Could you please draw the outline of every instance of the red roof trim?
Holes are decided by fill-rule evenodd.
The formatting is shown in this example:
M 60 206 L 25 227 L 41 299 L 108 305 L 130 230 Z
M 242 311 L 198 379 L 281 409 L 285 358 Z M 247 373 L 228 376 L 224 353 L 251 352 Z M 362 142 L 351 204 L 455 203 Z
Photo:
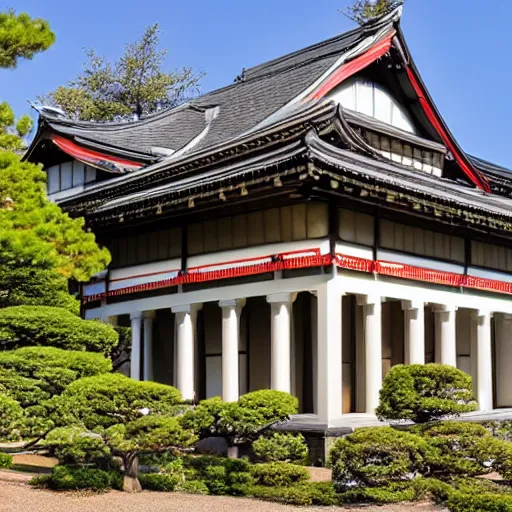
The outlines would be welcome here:
M 309 100 L 322 98 L 344 81 L 370 65 L 391 50 L 393 36 L 397 35 L 394 29 L 386 38 L 378 42 L 363 54 L 343 65 L 339 68 L 331 75 L 312 93 L 308 97 Z
M 439 117 L 430 103 L 426 98 L 425 92 L 416 77 L 409 65 L 406 69 L 410 81 L 419 99 L 421 105 L 427 117 L 453 155 L 455 159 L 464 172 L 477 187 L 486 192 L 490 193 L 491 189 L 487 181 L 474 167 L 463 153 L 458 148 L 443 126 L 443 122 Z
M 84 148 L 66 138 L 56 135 L 52 135 L 51 140 L 64 152 L 80 161 L 102 168 L 111 172 L 117 170 L 117 172 L 136 170 L 144 166 L 141 163 L 129 160 L 127 160 Z M 111 164 L 114 168 L 111 167 L 107 164 Z

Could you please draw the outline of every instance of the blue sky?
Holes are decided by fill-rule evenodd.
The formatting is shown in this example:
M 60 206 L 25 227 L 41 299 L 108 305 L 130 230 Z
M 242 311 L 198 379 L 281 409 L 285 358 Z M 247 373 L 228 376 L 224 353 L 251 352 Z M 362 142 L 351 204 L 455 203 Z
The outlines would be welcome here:
M 47 19 L 56 33 L 58 41 L 49 51 L 21 64 L 15 71 L 0 70 L 0 100 L 11 102 L 19 115 L 28 111 L 27 99 L 35 99 L 36 95 L 47 92 L 71 79 L 80 71 L 84 58 L 83 48 L 94 48 L 101 54 L 113 59 L 120 54 L 125 43 L 138 37 L 146 25 L 157 22 L 161 25 L 161 44 L 169 50 L 167 65 L 171 68 L 187 65 L 206 72 L 201 89 L 205 92 L 231 83 L 244 67 L 248 67 L 346 31 L 354 25 L 337 11 L 348 4 L 351 0 L 261 0 L 257 2 L 237 2 L 229 0 L 183 2 L 164 0 L 0 0 L 0 10 L 11 8 Z M 510 119 L 512 115 L 510 96 L 511 70 L 509 53 L 512 43 L 509 21 L 512 16 L 512 3 L 507 0 L 495 0 L 491 10 L 485 0 L 408 0 L 404 10 L 403 28 L 410 48 L 425 82 L 448 125 L 466 151 L 511 168 L 512 164 Z

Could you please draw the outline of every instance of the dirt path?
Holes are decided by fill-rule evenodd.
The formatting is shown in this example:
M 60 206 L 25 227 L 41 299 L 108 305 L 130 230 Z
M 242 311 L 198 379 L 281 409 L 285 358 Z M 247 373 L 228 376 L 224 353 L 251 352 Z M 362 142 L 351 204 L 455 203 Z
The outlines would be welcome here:
M 439 512 L 439 509 L 429 504 L 405 505 L 396 505 L 380 507 L 353 508 L 347 509 L 334 507 L 321 509 L 315 508 L 299 508 L 247 499 L 226 497 L 187 495 L 175 493 L 155 493 L 145 492 L 138 494 L 128 494 L 115 491 L 103 494 L 71 493 L 56 493 L 44 490 L 36 490 L 21 482 L 0 482 L 0 512 L 147 512 L 198 512 L 215 510 L 221 512 L 290 512 L 296 510 L 305 511 L 322 510 L 336 512 L 347 510 L 354 512 L 408 512 L 412 510 L 416 512 Z

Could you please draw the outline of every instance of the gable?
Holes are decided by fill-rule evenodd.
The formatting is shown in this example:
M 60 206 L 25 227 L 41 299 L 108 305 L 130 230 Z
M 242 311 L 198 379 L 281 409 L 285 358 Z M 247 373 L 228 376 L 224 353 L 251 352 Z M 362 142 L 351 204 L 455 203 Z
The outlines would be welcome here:
M 418 131 L 415 126 L 411 115 L 401 103 L 396 99 L 391 91 L 384 85 L 363 76 L 355 76 L 344 82 L 331 91 L 325 98 L 331 100 L 345 108 L 372 117 L 380 121 L 410 133 L 418 135 Z

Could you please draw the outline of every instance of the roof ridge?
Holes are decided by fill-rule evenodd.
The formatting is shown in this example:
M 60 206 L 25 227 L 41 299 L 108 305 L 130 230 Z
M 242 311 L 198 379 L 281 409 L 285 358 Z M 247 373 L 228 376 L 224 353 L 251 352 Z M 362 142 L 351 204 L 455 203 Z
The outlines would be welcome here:
M 93 121 L 75 120 L 68 118 L 64 118 L 40 113 L 40 117 L 51 123 L 57 123 L 63 125 L 75 126 L 83 128 L 94 129 L 99 129 L 102 131 L 114 131 L 139 126 L 159 118 L 163 118 L 180 111 L 187 109 L 195 110 L 201 112 L 204 108 L 192 103 L 193 99 L 180 105 L 163 109 L 149 114 L 137 120 L 115 121 Z

